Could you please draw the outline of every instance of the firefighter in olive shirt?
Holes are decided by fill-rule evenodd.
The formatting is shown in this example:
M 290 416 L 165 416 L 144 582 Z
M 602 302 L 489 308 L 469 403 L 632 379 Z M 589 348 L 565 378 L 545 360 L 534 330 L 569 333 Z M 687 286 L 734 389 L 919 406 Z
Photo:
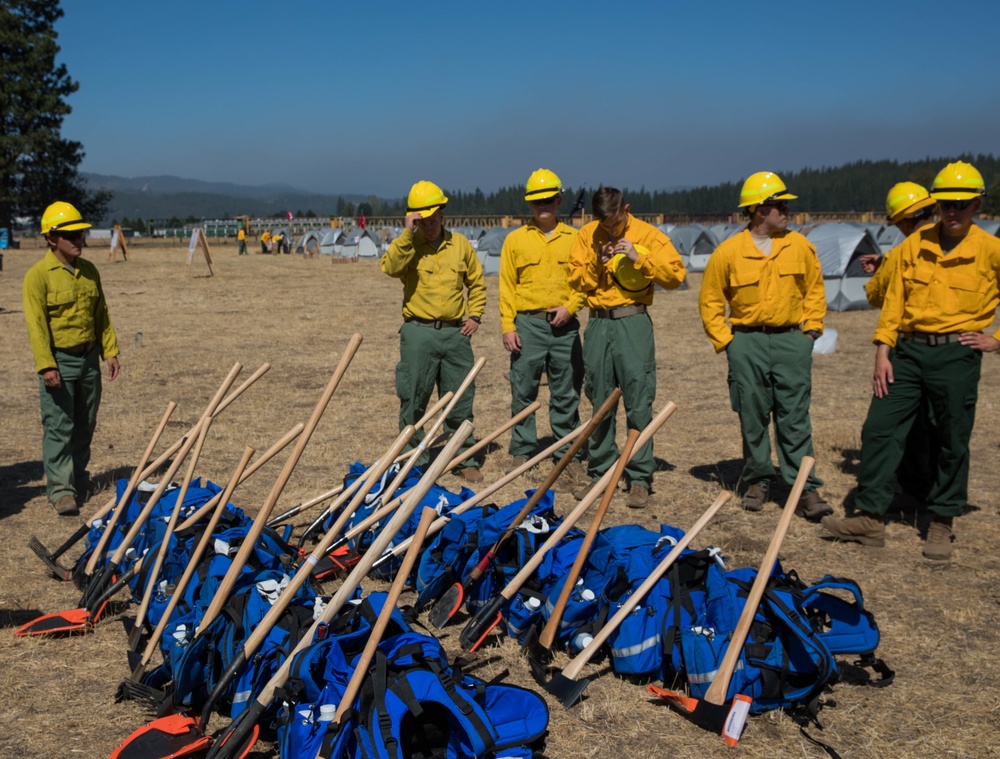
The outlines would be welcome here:
M 486 303 L 486 290 L 482 268 L 475 251 L 466 237 L 443 228 L 443 209 L 448 200 L 441 189 L 431 182 L 420 181 L 410 189 L 404 231 L 393 242 L 381 260 L 381 271 L 403 282 L 403 324 L 400 330 L 400 359 L 396 371 L 396 387 L 400 402 L 399 427 L 415 424 L 424 414 L 436 385 L 440 395 L 457 390 L 475 363 L 470 338 L 477 331 Z M 444 425 L 446 432 L 454 432 L 464 420 L 473 420 L 474 383 L 456 404 Z M 461 464 L 457 474 L 472 483 L 483 480 L 477 463 L 470 458 Z M 474 442 L 470 437 L 461 450 L 467 451 Z M 423 438 L 419 430 L 410 445 Z
M 79 501 L 84 499 L 91 445 L 101 398 L 101 356 L 107 361 L 110 381 L 119 375 L 118 346 L 96 267 L 81 257 L 85 230 L 91 226 L 83 221 L 77 209 L 65 202 L 54 202 L 42 215 L 41 230 L 49 246 L 47 254 L 29 269 L 23 282 L 23 303 L 29 338 L 39 379 L 41 413 L 43 428 L 42 450 L 48 499 L 60 515 L 78 514 Z

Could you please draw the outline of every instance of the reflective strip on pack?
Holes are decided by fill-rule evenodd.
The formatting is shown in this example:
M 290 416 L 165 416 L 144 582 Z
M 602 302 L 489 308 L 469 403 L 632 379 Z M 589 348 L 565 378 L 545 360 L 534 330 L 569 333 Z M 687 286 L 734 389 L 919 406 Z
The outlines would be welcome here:
M 639 643 L 634 645 L 621 648 L 612 648 L 612 655 L 616 658 L 625 658 L 638 655 L 651 648 L 660 646 L 662 638 L 659 633 L 654 636 L 643 640 Z

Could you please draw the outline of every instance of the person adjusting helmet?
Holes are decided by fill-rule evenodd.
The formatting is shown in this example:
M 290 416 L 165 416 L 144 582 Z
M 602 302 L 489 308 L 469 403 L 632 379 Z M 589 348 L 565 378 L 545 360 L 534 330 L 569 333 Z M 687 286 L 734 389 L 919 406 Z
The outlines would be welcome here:
M 558 176 L 552 171 L 540 168 L 530 175 L 526 184 L 526 193 L 523 199 L 529 202 L 550 198 L 562 195 L 562 183 Z
M 921 210 L 928 209 L 923 216 L 930 216 L 932 212 L 935 201 L 924 187 L 914 182 L 899 182 L 889 190 L 886 201 L 887 223 L 893 226 L 903 219 L 912 218 L 918 214 Z
M 396 373 L 396 390 L 400 400 L 399 429 L 416 423 L 425 413 L 435 386 L 440 396 L 457 390 L 474 366 L 471 338 L 478 328 L 486 303 L 486 288 L 481 264 L 469 240 L 462 235 L 443 228 L 444 208 L 448 200 L 441 188 L 432 182 L 421 180 L 412 185 L 408 195 L 404 229 L 381 258 L 380 267 L 385 274 L 403 282 L 403 323 L 400 329 L 400 358 Z M 445 432 L 454 433 L 465 419 L 473 420 L 474 383 L 456 402 L 444 424 Z M 459 464 L 457 474 L 470 482 L 480 482 L 482 478 L 477 460 L 469 458 Z M 408 446 L 416 446 L 424 436 L 422 429 L 414 435 Z M 473 446 L 475 441 L 471 437 L 463 443 L 462 454 Z M 429 459 L 425 449 L 416 463 L 422 467 Z
M 579 426 L 579 405 L 583 376 L 582 351 L 577 314 L 585 304 L 585 297 L 569 287 L 567 263 L 578 231 L 557 219 L 562 199 L 562 181 L 553 171 L 541 168 L 530 174 L 525 185 L 525 195 L 532 217 L 527 223 L 511 231 L 504 240 L 499 264 L 499 306 L 503 347 L 510 355 L 511 412 L 516 415 L 537 400 L 542 372 L 547 372 L 549 387 L 549 425 L 555 438 L 560 440 Z M 538 444 L 535 415 L 531 415 L 513 427 L 508 451 L 512 459 L 506 470 L 513 471 L 534 455 Z M 570 476 L 581 476 L 585 473 L 580 462 L 570 464 Z M 568 443 L 555 456 L 560 457 L 570 447 Z
M 976 199 L 986 195 L 986 190 L 983 178 L 979 171 L 966 162 L 958 161 L 949 164 L 937 174 L 932 184 L 931 195 L 937 201 L 946 200 L 955 201 Z
M 91 224 L 84 222 L 80 213 L 72 204 L 62 201 L 56 201 L 48 206 L 42 214 L 41 223 L 41 235 L 47 235 L 62 231 L 75 231 L 91 228 Z
M 1000 351 L 1000 330 L 986 335 L 1000 304 L 1000 240 L 973 223 L 986 190 L 982 175 L 969 164 L 958 160 L 945 166 L 934 179 L 929 196 L 936 200 L 940 221 L 917 228 L 890 255 L 891 276 L 873 340 L 877 348 L 872 382 L 873 398 L 862 430 L 860 466 L 854 516 L 823 519 L 824 528 L 836 538 L 882 547 L 886 540 L 885 515 L 893 499 L 893 476 L 903 459 L 904 445 L 914 423 L 928 406 L 934 410 L 936 440 L 927 466 L 929 484 L 924 500 L 931 517 L 922 554 L 929 560 L 946 560 L 953 554 L 953 520 L 968 509 L 968 481 L 971 458 L 969 444 L 973 428 L 983 352 Z
M 407 214 L 418 213 L 424 219 L 431 217 L 434 213 L 448 203 L 448 199 L 438 185 L 428 181 L 419 181 L 413 185 L 408 195 L 407 208 Z
M 115 380 L 120 370 L 117 339 L 111 322 L 96 266 L 81 257 L 85 239 L 84 230 L 91 228 L 74 205 L 64 201 L 55 201 L 41 215 L 40 227 L 50 250 L 25 275 L 22 290 L 25 318 L 39 383 L 39 395 L 43 428 L 42 453 L 48 500 L 60 515 L 76 515 L 89 487 L 87 469 L 101 395 L 101 357 L 107 360 L 110 380 Z
M 770 500 L 770 484 L 776 474 L 771 455 L 769 420 L 773 419 L 781 477 L 790 488 L 794 482 L 803 457 L 813 455 L 810 412 L 812 350 L 814 341 L 821 336 L 826 312 L 826 298 L 822 270 L 813 245 L 803 234 L 788 230 L 788 201 L 796 199 L 776 173 L 763 171 L 752 174 L 743 183 L 738 203 L 750 220 L 745 229 L 717 246 L 706 267 L 699 295 L 699 308 L 705 332 L 717 353 L 727 353 L 731 406 L 739 417 L 745 460 L 741 478 L 746 487 L 741 506 L 748 511 L 761 511 Z M 833 512 L 818 490 L 823 483 L 814 469 L 810 474 L 796 508 L 796 515 L 813 521 Z
M 788 192 L 785 184 L 778 175 L 772 172 L 762 171 L 750 175 L 745 181 L 741 189 L 739 207 L 747 209 L 748 215 L 753 213 L 757 205 L 778 201 L 798 199 L 795 195 Z

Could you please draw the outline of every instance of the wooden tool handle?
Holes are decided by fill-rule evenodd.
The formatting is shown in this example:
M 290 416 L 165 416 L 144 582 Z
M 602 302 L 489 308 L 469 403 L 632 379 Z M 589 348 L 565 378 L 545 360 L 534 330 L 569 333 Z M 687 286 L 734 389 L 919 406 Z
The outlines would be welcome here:
M 789 495 L 769 546 L 747 598 L 736 629 L 733 633 L 722 661 L 711 684 L 705 694 L 704 700 L 715 705 L 722 705 L 726 700 L 731 678 L 739 661 L 743 646 L 778 557 L 779 551 L 810 473 L 815 463 L 814 457 L 804 456 L 801 462 L 798 474 Z

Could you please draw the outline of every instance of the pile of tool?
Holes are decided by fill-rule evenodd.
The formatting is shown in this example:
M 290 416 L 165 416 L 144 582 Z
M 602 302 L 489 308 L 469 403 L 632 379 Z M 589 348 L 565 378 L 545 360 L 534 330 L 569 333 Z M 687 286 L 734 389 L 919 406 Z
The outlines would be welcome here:
M 676 657 L 665 646 L 655 665 L 626 662 L 616 651 L 629 649 L 630 618 L 652 590 L 670 599 L 670 568 L 700 560 L 719 561 L 718 551 L 692 551 L 690 543 L 732 495 L 725 491 L 686 532 L 664 525 L 656 532 L 635 525 L 601 528 L 625 465 L 677 409 L 669 402 L 644 431 L 631 431 L 618 462 L 565 517 L 554 514 L 551 489 L 603 418 L 620 400 L 616 390 L 590 421 L 478 493 L 450 493 L 436 484 L 439 478 L 539 407 L 535 403 L 468 451 L 457 453 L 473 429 L 468 421 L 450 436 L 437 437 L 449 413 L 484 365 L 480 359 L 456 393 L 443 396 L 416 425 L 405 428 L 373 465 L 356 464 L 342 484 L 276 517 L 271 513 L 362 340 L 355 334 L 308 421 L 293 428 L 252 464 L 253 448 L 246 448 L 225 489 L 193 477 L 211 422 L 269 368 L 266 364 L 227 397 L 241 367 L 235 365 L 194 426 L 154 461 L 149 461 L 175 407 L 170 403 L 133 475 L 91 520 L 54 553 L 32 538 L 32 548 L 60 580 L 74 580 L 83 592 L 78 608 L 42 617 L 17 629 L 17 636 L 92 630 L 116 595 L 126 589 L 137 608 L 129 633 L 130 673 L 117 695 L 149 705 L 159 716 L 124 741 L 112 757 L 169 757 L 208 751 L 210 757 L 246 756 L 262 728 L 277 732 L 282 756 L 354 756 L 362 749 L 378 755 L 385 740 L 423 740 L 430 756 L 434 750 L 531 756 L 549 722 L 543 701 L 524 689 L 479 681 L 448 663 L 434 637 L 417 635 L 395 605 L 406 583 L 412 583 L 431 627 L 441 630 L 466 607 L 469 618 L 459 638 L 464 649 L 475 652 L 495 629 L 521 641 L 537 680 L 567 707 L 577 703 L 586 687 L 582 668 L 610 642 L 616 670 L 665 678 Z M 743 644 L 776 566 L 777 552 L 812 462 L 804 465 L 711 688 L 700 701 L 662 691 L 672 705 L 736 740 L 752 699 L 730 688 L 732 676 L 747 660 Z M 294 440 L 296 444 L 266 500 L 252 519 L 230 502 L 237 487 Z M 424 676 L 448 693 L 440 708 L 483 712 L 475 724 L 434 712 L 412 697 L 392 716 L 386 694 L 409 689 Z M 502 509 L 487 503 L 491 495 L 568 446 L 538 489 Z M 288 519 L 329 500 L 329 506 L 293 541 Z M 370 574 L 393 582 L 389 594 L 362 596 L 362 580 Z M 548 666 L 557 645 L 578 655 L 552 678 Z M 60 556 L 85 537 L 87 547 L 72 569 L 59 564 Z M 230 725 L 213 736 L 207 726 L 216 710 L 229 718 Z M 432 445 L 444 446 L 424 472 L 415 463 Z M 600 497 L 600 503 L 586 533 L 575 525 Z M 316 581 L 322 577 L 340 581 L 332 597 Z M 419 429 L 424 439 L 410 451 L 403 453 Z M 442 734 L 426 734 L 434 724 L 452 726 Z M 172 484 L 184 460 L 189 463 L 179 485 Z M 157 485 L 145 482 L 167 465 Z

